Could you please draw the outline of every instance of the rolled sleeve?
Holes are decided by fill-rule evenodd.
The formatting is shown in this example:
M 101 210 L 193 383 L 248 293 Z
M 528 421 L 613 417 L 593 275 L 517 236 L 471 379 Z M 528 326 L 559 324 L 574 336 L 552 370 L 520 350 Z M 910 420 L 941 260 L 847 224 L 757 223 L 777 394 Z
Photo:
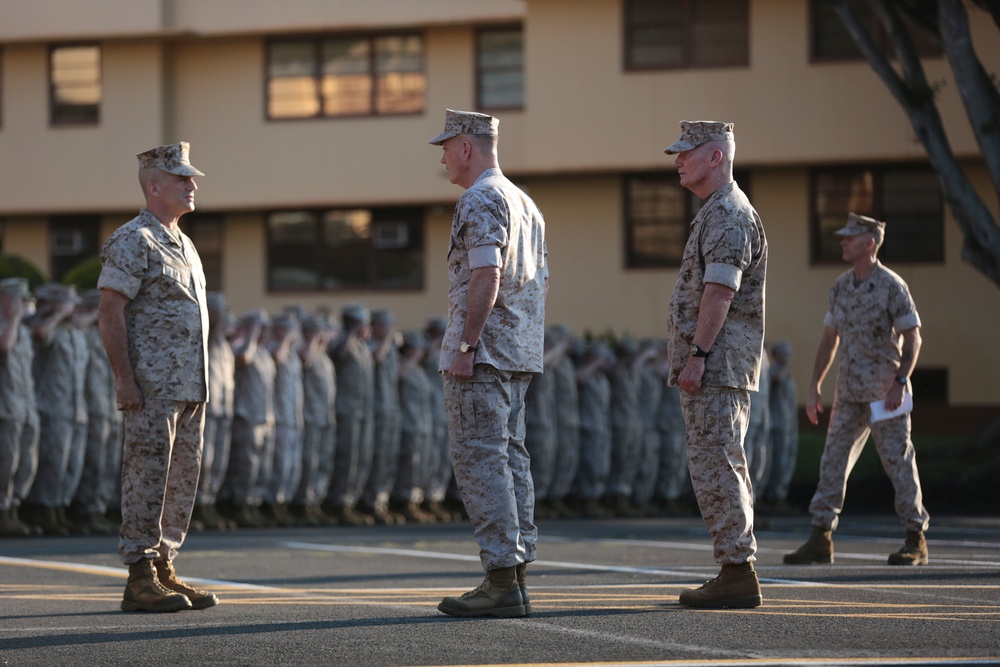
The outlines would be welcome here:
M 97 287 L 100 289 L 109 289 L 121 293 L 129 299 L 133 300 L 141 287 L 142 279 L 139 277 L 133 276 L 118 268 L 109 265 L 105 265 L 100 274 Z
M 469 262 L 471 270 L 488 267 L 502 267 L 502 260 L 501 249 L 495 245 L 482 245 L 475 246 L 469 250 Z
M 894 319 L 893 326 L 896 331 L 901 333 L 921 326 L 921 325 L 918 313 L 914 312 L 911 312 Z
M 713 263 L 706 266 L 704 276 L 704 282 L 721 284 L 735 291 L 739 290 L 742 280 L 742 271 L 738 267 L 727 264 L 719 263 Z

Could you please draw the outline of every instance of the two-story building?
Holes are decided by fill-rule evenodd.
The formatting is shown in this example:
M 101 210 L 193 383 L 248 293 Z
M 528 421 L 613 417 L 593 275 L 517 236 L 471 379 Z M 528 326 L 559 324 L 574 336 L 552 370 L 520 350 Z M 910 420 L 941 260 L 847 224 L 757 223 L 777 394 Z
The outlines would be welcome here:
M 766 339 L 792 342 L 800 391 L 808 379 L 825 312 L 827 288 L 844 269 L 833 232 L 852 210 L 884 218 L 890 226 L 881 258 L 909 282 L 923 320 L 924 345 L 916 381 L 919 396 L 964 406 L 1000 404 L 1000 358 L 993 346 L 1000 325 L 1000 290 L 959 259 L 962 239 L 909 122 L 823 1 L 759 0 L 285 0 L 279 3 L 238 0 L 0 0 L 0 251 L 29 259 L 54 279 L 97 252 L 104 239 L 142 206 L 134 153 L 160 144 L 189 140 L 194 164 L 208 175 L 199 180 L 198 210 L 182 222 L 203 255 L 211 288 L 224 290 L 236 312 L 298 304 L 333 308 L 355 301 L 394 311 L 402 328 L 420 328 L 428 316 L 445 312 L 447 242 L 457 187 L 448 183 L 437 148 L 426 143 L 442 126 L 445 108 L 479 110 L 500 117 L 500 162 L 504 172 L 530 193 L 546 216 L 551 272 L 548 318 L 578 332 L 662 336 L 681 249 L 698 202 L 680 187 L 665 147 L 676 138 L 682 118 L 735 122 L 738 179 L 764 220 L 770 245 Z M 998 206 L 945 59 L 927 43 L 925 64 L 934 82 L 953 148 L 995 212 Z M 1000 69 L 1000 43 L 987 17 L 970 8 L 980 56 L 993 71 Z

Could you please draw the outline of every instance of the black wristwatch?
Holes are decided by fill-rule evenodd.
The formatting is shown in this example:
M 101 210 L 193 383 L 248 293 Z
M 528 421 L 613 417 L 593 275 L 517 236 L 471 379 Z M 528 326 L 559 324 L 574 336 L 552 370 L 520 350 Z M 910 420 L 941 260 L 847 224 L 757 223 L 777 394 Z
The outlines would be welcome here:
M 476 350 L 476 346 L 470 344 L 464 341 L 461 341 L 459 347 L 460 353 L 464 353 L 473 352 Z
M 895 377 L 895 381 L 900 384 L 904 386 L 908 385 L 907 384 L 908 378 L 905 376 L 901 375 Z
M 696 344 L 692 343 L 690 347 L 690 356 L 698 358 L 705 358 L 709 356 L 710 352 L 702 349 Z

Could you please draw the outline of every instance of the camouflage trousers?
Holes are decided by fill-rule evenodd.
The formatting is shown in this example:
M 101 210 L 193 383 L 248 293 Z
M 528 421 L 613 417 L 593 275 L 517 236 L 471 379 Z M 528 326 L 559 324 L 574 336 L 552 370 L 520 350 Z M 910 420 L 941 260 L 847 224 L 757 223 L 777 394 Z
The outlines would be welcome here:
M 399 457 L 399 463 L 391 492 L 391 499 L 398 503 L 423 502 L 426 498 L 426 488 L 432 472 L 431 467 L 432 440 L 433 434 L 431 429 L 414 429 L 404 427 L 401 431 Z
M 305 423 L 303 428 L 302 437 L 303 446 L 302 467 L 299 484 L 292 501 L 296 505 L 312 506 L 319 505 L 325 497 L 332 472 L 335 441 L 334 425 L 321 426 L 316 424 Z
M 275 428 L 275 446 L 273 459 L 271 480 L 264 497 L 264 502 L 270 504 L 285 504 L 291 501 L 298 487 L 302 474 L 303 433 L 302 428 L 296 425 L 289 425 L 277 424 Z
M 447 431 L 447 421 L 445 416 L 439 419 L 435 417 L 432 435 L 428 448 L 428 454 L 426 466 L 427 476 L 425 491 L 425 495 L 428 500 L 439 502 L 445 500 L 449 488 L 453 482 L 453 469 L 450 457 L 450 438 Z M 443 402 L 441 407 L 443 413 Z
M 255 495 L 262 469 L 262 460 L 268 450 L 273 453 L 273 445 L 268 447 L 267 443 L 274 438 L 274 427 L 272 423 L 255 424 L 238 415 L 233 418 L 229 460 L 226 476 L 219 496 L 237 507 L 249 504 L 256 504 L 260 497 Z
M 50 508 L 65 507 L 69 505 L 81 478 L 86 441 L 86 424 L 39 412 L 39 438 L 37 471 L 27 501 L 31 504 Z
M 337 418 L 334 463 L 327 497 L 325 502 L 335 507 L 354 507 L 360 498 L 371 471 L 374 453 L 374 440 L 372 414 L 358 413 L 338 413 Z
M 37 411 L 33 410 L 28 413 L 26 420 L 23 422 L 20 434 L 20 456 L 13 474 L 13 506 L 18 507 L 27 498 L 34 483 L 39 461 L 39 440 L 40 432 L 39 415 Z
M 14 479 L 20 462 L 21 452 L 21 440 L 25 423 L 25 419 L 0 418 L 0 511 L 7 511 L 13 506 L 14 490 Z
M 225 415 L 206 415 L 201 473 L 197 498 L 198 504 L 215 504 L 220 490 L 228 470 L 231 445 L 232 429 L 232 417 Z
M 911 423 L 909 414 L 871 424 L 868 403 L 834 402 L 831 413 L 826 442 L 820 464 L 820 479 L 809 508 L 815 526 L 831 530 L 836 530 L 844 503 L 848 478 L 870 434 L 874 441 L 879 458 L 895 489 L 895 510 L 905 528 L 914 531 L 928 529 L 929 516 L 922 503 L 922 494 L 917 467 L 914 447 L 910 437 Z
M 120 533 L 119 554 L 125 565 L 147 558 L 173 560 L 185 539 L 196 496 L 200 471 L 206 404 L 159 400 L 146 398 L 142 410 L 125 412 L 122 470 L 122 524 Z
M 640 462 L 632 486 L 632 501 L 640 505 L 650 502 L 654 496 L 659 466 L 660 448 L 661 443 L 658 430 L 648 429 L 643 433 L 641 450 L 638 457 Z
M 110 489 L 106 481 L 109 474 L 109 447 L 116 445 L 121 433 L 121 423 L 107 415 L 90 413 L 88 417 L 86 437 L 86 445 L 83 464 L 82 477 L 86 482 L 78 485 L 73 501 L 74 506 L 82 512 L 86 513 L 103 514 L 107 509 L 110 498 L 106 495 Z
M 609 473 L 607 480 L 607 493 L 618 496 L 631 497 L 636 477 L 643 460 L 644 435 L 641 424 L 638 420 L 624 422 L 613 418 L 611 428 L 611 461 Z
M 565 499 L 570 493 L 578 470 L 580 453 L 580 437 L 578 424 L 569 424 L 557 429 L 557 433 L 553 479 L 548 490 L 548 498 L 553 499 Z
M 745 390 L 709 387 L 697 393 L 680 392 L 686 432 L 688 463 L 692 483 L 702 517 L 713 539 L 715 561 L 721 564 L 732 564 L 755 560 L 756 540 L 753 531 L 753 494 L 743 444 L 749 417 L 749 392 Z
M 375 412 L 373 423 L 373 456 L 369 475 L 361 497 L 362 503 L 368 507 L 381 507 L 387 505 L 399 469 L 401 440 L 401 414 L 397 409 Z
M 659 411 L 658 431 L 660 438 L 660 448 L 655 495 L 659 500 L 678 500 L 687 489 L 689 482 L 684 422 L 681 406 L 679 389 L 674 386 L 664 386 Z
M 525 429 L 524 398 L 532 374 L 501 371 L 485 364 L 476 364 L 472 379 L 466 381 L 458 380 L 448 375 L 444 376 L 445 400 L 455 480 L 474 527 L 474 536 L 480 548 L 480 556 L 484 571 L 509 567 L 535 560 L 537 529 L 534 523 L 534 491 L 530 468 L 530 458 L 524 445 Z

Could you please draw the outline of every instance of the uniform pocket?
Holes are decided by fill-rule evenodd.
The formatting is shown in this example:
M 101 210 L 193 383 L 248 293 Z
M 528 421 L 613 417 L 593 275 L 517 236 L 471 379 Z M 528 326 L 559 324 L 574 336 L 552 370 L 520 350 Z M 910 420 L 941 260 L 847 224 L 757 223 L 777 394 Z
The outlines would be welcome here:
M 451 427 L 456 438 L 464 440 L 504 437 L 509 409 L 509 399 L 503 383 L 494 373 L 477 373 L 474 379 L 467 381 L 450 383 L 452 418 Z
M 167 277 L 179 283 L 186 288 L 190 285 L 191 278 L 190 269 L 185 266 L 165 262 L 163 265 L 162 274 Z

